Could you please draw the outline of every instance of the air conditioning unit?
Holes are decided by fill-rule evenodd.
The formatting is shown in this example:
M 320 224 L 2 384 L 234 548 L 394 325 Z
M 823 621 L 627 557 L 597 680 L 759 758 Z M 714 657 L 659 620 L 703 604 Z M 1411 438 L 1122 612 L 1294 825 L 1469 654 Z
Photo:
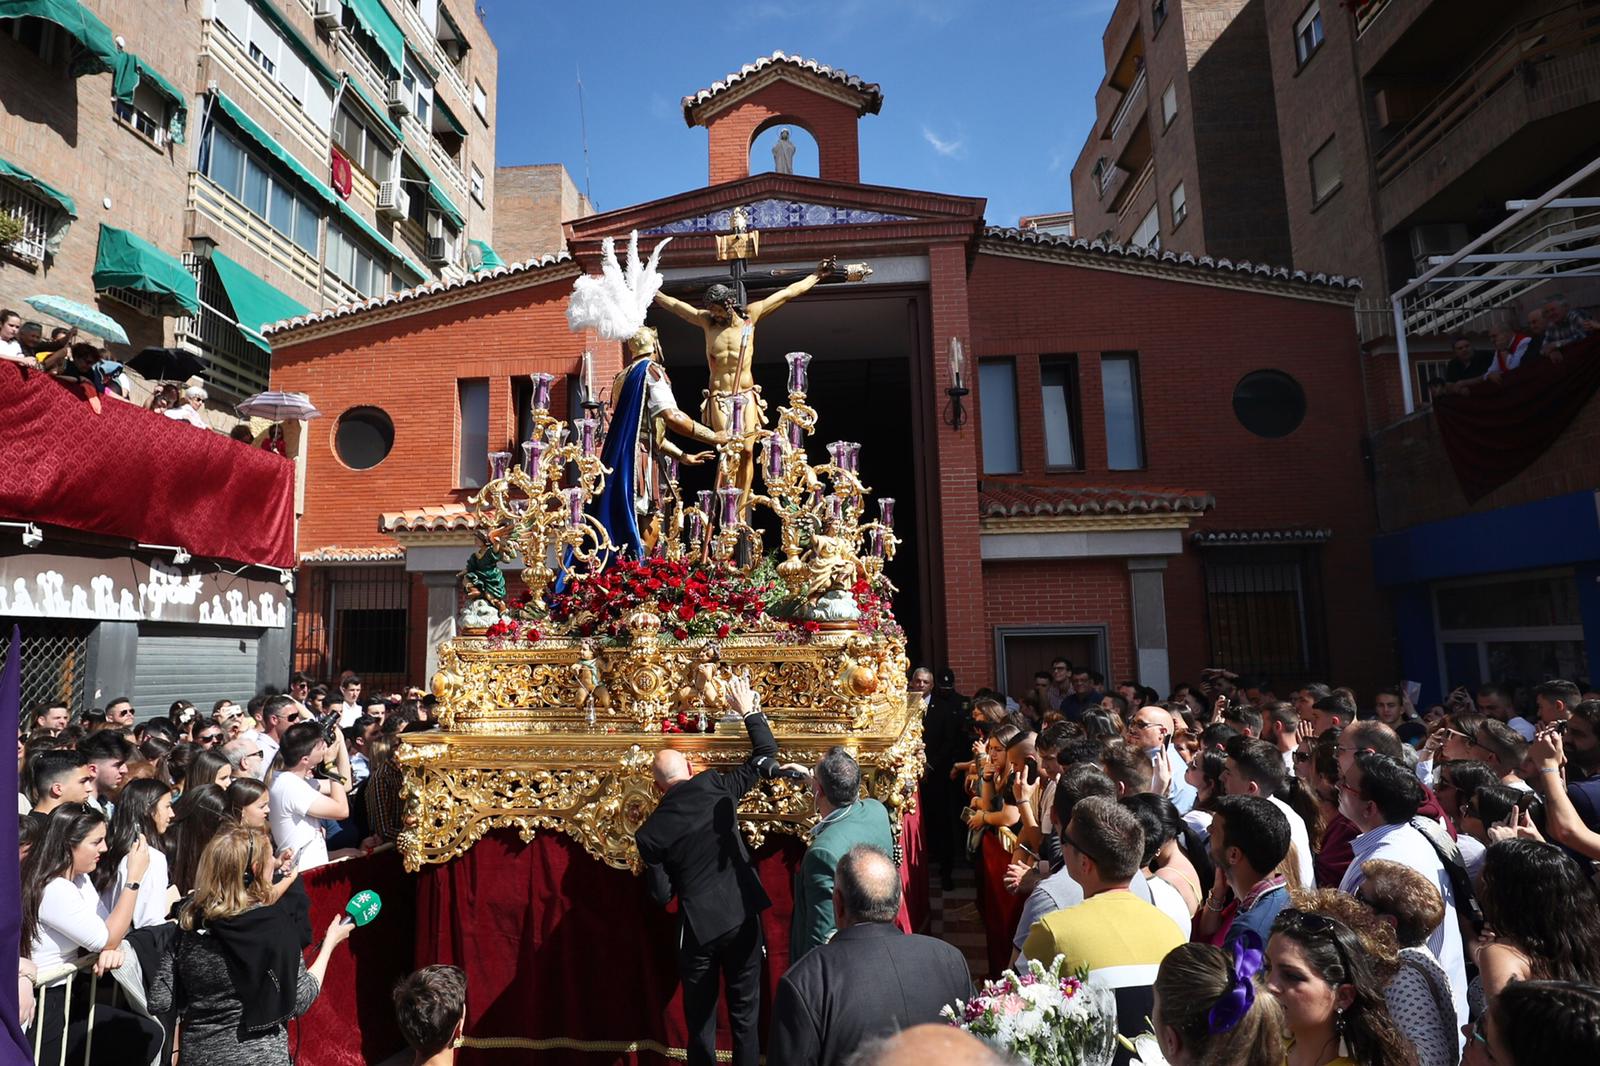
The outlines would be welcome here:
M 342 0 L 313 0 L 313 16 L 316 23 L 320 26 L 330 29 L 338 29 L 342 22 Z
M 1465 246 L 1471 239 L 1466 225 L 1459 223 L 1434 223 L 1414 226 L 1409 233 L 1410 249 L 1414 267 L 1419 274 L 1430 268 L 1429 258 L 1433 256 L 1448 256 Z
M 446 264 L 450 261 L 446 239 L 442 237 L 429 237 L 427 241 L 426 256 L 430 263 L 439 264 Z
M 397 78 L 387 83 L 387 104 L 390 109 L 403 115 L 411 114 L 411 101 L 403 82 Z
M 379 215 L 397 219 L 406 217 L 409 213 L 409 196 L 398 179 L 380 183 L 378 192 L 377 207 Z

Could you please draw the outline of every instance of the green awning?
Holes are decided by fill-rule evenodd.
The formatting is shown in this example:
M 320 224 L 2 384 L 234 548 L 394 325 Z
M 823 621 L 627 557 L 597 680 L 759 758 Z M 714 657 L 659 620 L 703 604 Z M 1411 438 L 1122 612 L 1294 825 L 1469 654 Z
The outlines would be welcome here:
M 434 105 L 437 112 L 458 135 L 463 137 L 467 136 L 467 129 L 445 103 L 442 95 L 436 91 L 434 95 Z
M 244 339 L 263 351 L 271 353 L 270 342 L 259 332 L 265 325 L 306 314 L 309 309 L 254 274 L 242 265 L 219 252 L 212 251 L 210 260 L 233 308 L 237 326 Z
M 391 119 L 388 109 L 374 101 L 356 79 L 347 74 L 343 78 L 347 92 L 352 89 L 369 113 L 369 117 L 380 123 L 382 127 L 394 140 L 396 144 L 403 143 L 402 129 Z
M 31 17 L 42 19 L 58 26 L 77 43 L 70 67 L 74 76 L 113 72 L 119 52 L 114 36 L 106 24 L 77 0 L 0 0 L 0 19 Z
M 329 203 L 337 202 L 338 198 L 327 184 L 316 177 L 299 161 L 266 132 L 247 114 L 219 90 L 215 95 L 215 102 L 240 131 L 254 141 L 256 145 L 284 166 L 316 196 Z
M 481 255 L 481 260 L 475 271 L 487 271 L 507 265 L 488 242 L 480 239 L 471 239 L 469 243 L 478 248 Z
M 135 91 L 142 81 L 148 80 L 154 89 L 173 104 L 172 115 L 168 124 L 168 131 L 174 143 L 183 144 L 187 124 L 188 102 L 187 96 L 135 54 L 124 52 L 118 56 L 113 78 L 113 97 L 121 102 L 132 105 Z
M 412 260 L 398 247 L 382 235 L 364 218 L 342 199 L 336 199 L 334 203 L 342 217 L 351 223 L 393 261 L 402 265 L 420 281 L 431 277 L 426 271 Z
M 196 280 L 178 259 L 130 231 L 110 227 L 101 223 L 97 255 L 92 277 L 97 293 L 116 286 L 155 297 L 165 314 L 200 314 Z
M 403 69 L 404 33 L 380 0 L 345 0 L 345 7 L 352 13 L 358 26 L 373 39 L 381 53 L 388 59 L 391 71 L 397 78 Z
M 0 177 L 23 187 L 33 194 L 45 200 L 58 209 L 50 221 L 45 242 L 46 251 L 52 255 L 58 254 L 61 242 L 72 221 L 76 219 L 75 203 L 72 198 L 20 167 L 0 157 Z
M 407 148 L 406 153 L 427 179 L 430 199 L 438 209 L 452 224 L 457 231 L 464 229 L 465 219 L 460 211 L 444 192 L 443 185 L 414 150 Z
M 300 57 L 331 92 L 337 87 L 339 77 L 321 57 L 315 48 L 303 37 L 289 20 L 279 12 L 270 0 L 249 0 L 254 8 L 278 30 Z

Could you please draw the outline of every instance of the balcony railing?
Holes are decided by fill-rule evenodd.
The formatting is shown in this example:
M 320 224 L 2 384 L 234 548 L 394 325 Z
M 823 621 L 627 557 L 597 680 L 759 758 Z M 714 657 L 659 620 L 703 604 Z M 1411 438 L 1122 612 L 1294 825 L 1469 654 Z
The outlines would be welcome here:
M 1147 80 L 1146 68 L 1141 67 L 1132 84 L 1122 97 L 1108 127 L 1105 139 L 1115 142 L 1121 128 L 1136 104 L 1142 104 Z
M 42 263 L 46 254 L 51 225 L 55 220 L 59 210 L 15 185 L 0 179 L 0 214 L 7 214 L 19 220 L 23 227 L 21 235 L 6 246 L 11 253 L 37 263 Z
M 460 163 L 448 155 L 429 129 L 411 115 L 406 115 L 401 123 L 407 142 L 415 147 L 424 149 L 437 175 L 449 185 L 449 196 L 460 207 L 464 207 L 463 198 L 468 194 L 468 184 Z
M 1119 223 L 1125 223 L 1134 204 L 1138 202 L 1139 195 L 1153 179 L 1154 161 L 1153 155 L 1146 163 L 1138 175 L 1125 185 L 1118 193 L 1115 207 Z
M 402 0 L 396 6 L 403 9 L 405 22 L 409 24 L 408 38 L 414 49 L 425 55 L 429 62 L 439 69 L 444 77 L 456 90 L 460 98 L 470 105 L 471 98 L 470 91 L 462 75 L 438 42 L 436 31 L 430 29 L 423 23 L 419 8 Z
M 329 157 L 330 133 L 316 124 L 301 105 L 287 90 L 251 59 L 242 46 L 216 21 L 208 19 L 202 22 L 201 55 L 212 59 L 251 92 L 265 110 L 284 123 L 306 152 L 306 158 L 316 162 L 310 167 L 315 172 L 326 169 Z
M 1390 4 L 1391 0 L 1369 0 L 1354 13 L 1358 38 L 1366 30 Z
M 196 172 L 190 175 L 188 206 L 220 225 L 251 248 L 311 288 L 317 288 L 321 271 L 317 258 L 294 243 L 206 177 Z
M 1586 0 L 1520 23 L 1508 30 L 1395 136 L 1375 153 L 1375 169 L 1380 185 L 1389 183 L 1468 119 L 1487 100 L 1531 64 L 1574 54 L 1600 44 L 1600 0 Z
M 228 312 L 229 303 L 214 270 L 208 270 L 205 259 L 193 253 L 184 253 L 183 264 L 196 279 L 201 310 L 199 315 L 179 318 L 175 324 L 175 341 L 180 346 L 204 355 L 210 363 L 207 378 L 210 384 L 241 399 L 267 388 L 269 369 L 267 355 L 243 339 L 236 321 Z

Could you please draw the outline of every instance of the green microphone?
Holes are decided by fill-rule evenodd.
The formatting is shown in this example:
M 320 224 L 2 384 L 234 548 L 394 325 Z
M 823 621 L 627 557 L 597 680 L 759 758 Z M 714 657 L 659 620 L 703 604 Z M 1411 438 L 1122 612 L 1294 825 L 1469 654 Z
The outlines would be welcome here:
M 348 902 L 341 920 L 359 927 L 367 925 L 377 917 L 382 907 L 381 898 L 373 890 L 362 890 L 352 897 Z

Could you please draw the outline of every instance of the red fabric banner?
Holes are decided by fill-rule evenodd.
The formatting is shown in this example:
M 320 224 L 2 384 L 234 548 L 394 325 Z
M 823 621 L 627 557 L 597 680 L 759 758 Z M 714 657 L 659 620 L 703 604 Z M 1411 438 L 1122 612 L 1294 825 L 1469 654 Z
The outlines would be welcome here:
M 1591 336 L 1565 349 L 1559 365 L 1544 357 L 1505 374 L 1498 383 L 1475 383 L 1468 394 L 1440 396 L 1433 402 L 1435 417 L 1443 445 L 1467 501 L 1475 502 L 1515 477 L 1541 456 L 1561 435 L 1600 386 L 1600 335 Z
M 183 547 L 196 556 L 290 568 L 294 567 L 294 464 L 280 456 L 106 396 L 97 415 L 76 389 L 42 372 L 0 362 L 0 517 L 55 525 L 138 542 Z

